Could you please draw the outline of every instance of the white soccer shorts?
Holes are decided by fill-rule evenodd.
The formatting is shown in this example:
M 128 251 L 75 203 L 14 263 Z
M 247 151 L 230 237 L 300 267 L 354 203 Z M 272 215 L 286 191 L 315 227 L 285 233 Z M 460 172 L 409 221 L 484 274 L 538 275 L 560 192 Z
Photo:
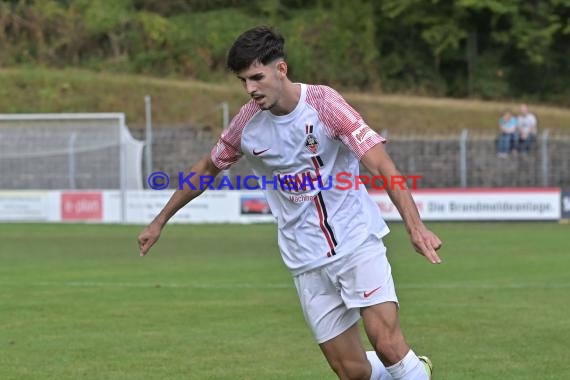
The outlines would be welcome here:
M 375 236 L 371 236 L 352 254 L 347 255 L 325 266 L 306 272 L 294 277 L 294 282 L 298 292 L 305 319 L 318 343 L 323 343 L 341 334 L 349 328 L 360 319 L 360 308 L 386 302 L 398 302 L 391 273 L 391 268 L 386 256 L 386 248 L 381 240 Z

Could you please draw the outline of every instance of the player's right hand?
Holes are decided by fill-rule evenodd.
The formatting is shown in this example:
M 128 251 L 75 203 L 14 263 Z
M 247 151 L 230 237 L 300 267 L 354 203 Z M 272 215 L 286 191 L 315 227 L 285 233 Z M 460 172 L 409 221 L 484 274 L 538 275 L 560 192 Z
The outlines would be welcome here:
M 146 255 L 150 249 L 160 237 L 161 232 L 161 228 L 156 225 L 151 223 L 140 233 L 138 237 L 139 251 L 141 257 Z

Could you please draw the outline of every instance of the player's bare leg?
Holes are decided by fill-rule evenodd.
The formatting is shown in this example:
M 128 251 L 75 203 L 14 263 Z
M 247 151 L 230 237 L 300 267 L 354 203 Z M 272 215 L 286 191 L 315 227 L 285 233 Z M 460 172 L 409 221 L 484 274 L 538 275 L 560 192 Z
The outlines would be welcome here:
M 426 370 L 424 363 L 420 361 L 414 352 L 410 348 L 406 342 L 399 323 L 396 304 L 393 302 L 387 302 L 364 308 L 361 311 L 366 332 L 371 343 L 375 349 L 378 355 L 394 379 L 409 379 L 428 380 L 430 375 Z
M 410 348 L 405 341 L 399 322 L 397 314 L 397 307 L 395 303 L 391 302 L 388 302 L 364 308 L 361 311 L 366 332 L 371 343 L 376 350 L 383 363 L 387 366 L 393 365 L 399 361 L 406 355 Z
M 374 351 L 364 351 L 357 323 L 340 335 L 320 345 L 321 349 L 328 361 L 331 367 L 341 380 L 392 380 L 392 378 Z
M 365 353 L 357 324 L 354 325 L 338 336 L 326 342 L 320 344 L 320 347 L 330 366 L 341 380 L 369 380 L 371 373 L 371 366 L 367 358 Z

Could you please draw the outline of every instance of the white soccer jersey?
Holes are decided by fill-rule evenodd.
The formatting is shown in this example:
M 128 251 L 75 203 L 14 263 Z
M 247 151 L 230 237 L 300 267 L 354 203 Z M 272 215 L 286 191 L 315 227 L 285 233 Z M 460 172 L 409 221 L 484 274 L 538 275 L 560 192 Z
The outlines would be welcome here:
M 247 158 L 265 193 L 269 206 L 278 223 L 278 243 L 284 262 L 291 272 L 296 275 L 326 264 L 346 254 L 350 254 L 372 234 L 381 237 L 389 232 L 378 207 L 372 200 L 362 184 L 356 191 L 355 177 L 359 172 L 359 160 L 374 145 L 385 142 L 383 138 L 367 126 L 360 115 L 332 87 L 301 84 L 300 100 L 294 110 L 287 115 L 277 116 L 268 111 L 262 111 L 253 100 L 244 105 L 221 136 L 211 153 L 214 164 L 221 169 L 227 169 L 243 155 Z
M 527 115 L 522 115 L 518 117 L 518 126 L 519 132 L 523 138 L 527 138 L 531 134 L 536 132 L 537 120 L 534 114 L 530 113 L 525 114 Z

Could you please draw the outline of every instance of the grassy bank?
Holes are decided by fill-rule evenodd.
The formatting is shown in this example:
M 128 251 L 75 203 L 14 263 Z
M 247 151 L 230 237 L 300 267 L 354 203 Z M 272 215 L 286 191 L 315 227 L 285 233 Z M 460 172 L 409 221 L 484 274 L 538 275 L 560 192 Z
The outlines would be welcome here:
M 231 115 L 235 114 L 247 98 L 237 80 L 228 74 L 226 82 L 213 84 L 178 78 L 157 78 L 129 75 L 117 75 L 78 70 L 0 69 L 0 113 L 105 112 L 125 112 L 130 127 L 142 127 L 145 121 L 144 95 L 152 95 L 153 119 L 156 127 L 179 125 L 208 125 L 218 130 L 221 126 L 221 114 L 219 103 L 229 102 Z M 338 89 L 359 110 L 376 130 L 388 129 L 392 133 L 426 132 L 431 133 L 457 133 L 465 127 L 473 131 L 495 133 L 500 112 L 505 108 L 518 109 L 518 102 L 503 103 L 468 100 L 442 99 L 349 92 Z M 540 129 L 570 130 L 570 110 L 530 104 L 539 117 Z

